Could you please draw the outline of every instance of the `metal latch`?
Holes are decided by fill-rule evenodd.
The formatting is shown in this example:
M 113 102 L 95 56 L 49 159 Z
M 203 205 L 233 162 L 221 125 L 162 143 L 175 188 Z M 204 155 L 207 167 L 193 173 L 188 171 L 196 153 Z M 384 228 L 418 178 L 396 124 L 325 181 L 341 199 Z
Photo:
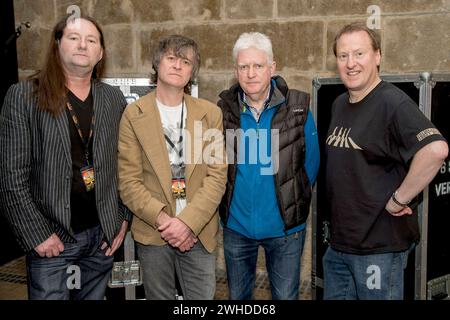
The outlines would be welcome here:
M 121 287 L 132 285 L 134 286 L 142 284 L 142 272 L 140 267 L 140 263 L 137 259 L 132 261 L 114 262 L 112 271 L 108 286 L 112 288 Z

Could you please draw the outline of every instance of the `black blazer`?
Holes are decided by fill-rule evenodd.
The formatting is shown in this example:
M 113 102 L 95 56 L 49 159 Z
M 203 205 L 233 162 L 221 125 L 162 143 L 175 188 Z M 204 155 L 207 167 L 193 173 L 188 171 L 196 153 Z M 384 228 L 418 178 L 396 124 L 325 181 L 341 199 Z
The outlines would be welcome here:
M 69 124 L 65 111 L 56 117 L 47 112 L 39 111 L 36 106 L 36 100 L 32 94 L 33 87 L 31 81 L 14 84 L 8 91 L 0 115 L 0 208 L 10 225 L 21 247 L 26 251 L 31 250 L 44 241 L 54 232 L 65 242 L 74 242 L 70 226 L 71 217 L 70 206 L 70 199 L 72 175 L 71 145 L 69 133 Z M 92 91 L 94 103 L 93 110 L 96 120 L 93 144 L 94 169 L 96 178 L 95 197 L 100 223 L 107 240 L 110 244 L 119 230 L 123 220 L 131 217 L 130 212 L 122 205 L 118 196 L 117 179 L 117 150 L 119 123 L 126 101 L 122 93 L 116 88 L 97 81 L 92 81 Z

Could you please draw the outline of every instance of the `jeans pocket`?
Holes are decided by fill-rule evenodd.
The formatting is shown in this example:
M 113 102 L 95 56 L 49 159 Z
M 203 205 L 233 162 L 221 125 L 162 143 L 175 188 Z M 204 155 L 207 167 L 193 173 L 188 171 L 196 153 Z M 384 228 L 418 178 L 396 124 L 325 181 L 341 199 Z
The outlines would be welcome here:
M 408 256 L 409 256 L 408 252 L 404 252 L 406 253 L 403 253 L 402 262 L 402 266 L 404 270 L 406 269 L 408 260 Z
M 409 253 L 414 249 L 415 245 L 413 244 L 411 247 L 406 250 L 402 252 L 400 252 L 400 256 L 403 270 L 404 269 L 406 269 L 408 261 Z

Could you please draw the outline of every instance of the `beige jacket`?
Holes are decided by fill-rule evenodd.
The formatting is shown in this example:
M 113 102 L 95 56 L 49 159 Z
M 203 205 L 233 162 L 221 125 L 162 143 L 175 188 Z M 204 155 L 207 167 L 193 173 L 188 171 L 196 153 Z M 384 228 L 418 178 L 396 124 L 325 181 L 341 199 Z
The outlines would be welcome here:
M 166 244 L 156 227 L 156 219 L 162 208 L 172 217 L 176 211 L 176 204 L 171 192 L 171 172 L 167 150 L 158 109 L 156 103 L 156 95 L 155 90 L 127 107 L 120 122 L 118 166 L 120 196 L 125 205 L 134 213 L 131 229 L 133 236 L 136 241 L 145 245 L 162 245 Z M 225 190 L 227 175 L 227 166 L 225 162 L 225 151 L 223 135 L 222 112 L 217 106 L 203 99 L 197 99 L 185 94 L 187 113 L 186 129 L 191 138 L 191 143 L 185 147 L 185 154 L 190 151 L 190 161 L 186 161 L 186 169 L 185 173 L 187 206 L 178 216 L 193 232 L 199 239 L 208 252 L 213 252 L 217 245 L 218 219 L 217 209 Z M 220 164 L 207 164 L 203 156 L 204 152 L 212 155 Z M 210 140 L 202 136 L 208 128 L 220 133 Z M 203 130 L 197 129 L 200 124 Z

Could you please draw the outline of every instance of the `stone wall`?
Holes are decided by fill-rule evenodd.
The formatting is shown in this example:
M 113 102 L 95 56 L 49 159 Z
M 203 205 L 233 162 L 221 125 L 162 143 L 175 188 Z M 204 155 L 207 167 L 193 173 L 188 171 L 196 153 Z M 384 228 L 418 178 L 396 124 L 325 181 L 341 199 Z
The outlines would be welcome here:
M 336 74 L 334 57 L 332 51 L 332 42 L 335 32 L 346 23 L 353 21 L 374 21 L 367 10 L 370 5 L 377 5 L 381 11 L 380 26 L 383 59 L 381 69 L 382 73 L 396 73 L 429 71 L 450 72 L 450 0 L 233 0 L 14 0 L 16 22 L 31 21 L 32 28 L 24 31 L 18 42 L 18 53 L 20 73 L 22 77 L 39 68 L 45 54 L 46 44 L 53 25 L 67 10 L 70 5 L 78 5 L 83 13 L 94 16 L 104 28 L 108 55 L 107 76 L 146 77 L 150 71 L 150 57 L 152 46 L 160 36 L 178 32 L 191 37 L 200 44 L 202 60 L 199 82 L 200 96 L 216 102 L 219 92 L 234 82 L 231 54 L 232 47 L 239 34 L 246 31 L 262 31 L 272 38 L 278 73 L 286 78 L 290 86 L 309 91 L 314 76 L 332 76 Z
M 24 31 L 18 42 L 19 75 L 23 78 L 39 68 L 42 62 L 51 30 L 56 21 L 65 14 L 69 5 L 78 5 L 83 13 L 94 17 L 103 25 L 107 46 L 107 77 L 148 77 L 151 67 L 150 62 L 152 46 L 160 36 L 175 33 L 183 34 L 196 40 L 200 46 L 202 61 L 199 80 L 199 96 L 215 102 L 220 91 L 230 86 L 234 80 L 232 68 L 231 50 L 239 34 L 248 31 L 260 31 L 269 35 L 273 42 L 278 73 L 285 77 L 290 87 L 311 91 L 311 80 L 317 76 L 336 76 L 336 65 L 332 50 L 332 42 L 336 31 L 346 23 L 357 21 L 379 22 L 382 39 L 382 73 L 405 73 L 426 71 L 439 72 L 450 72 L 450 0 L 145 0 L 14 0 L 16 22 L 30 21 L 33 27 Z M 310 228 L 308 234 L 303 260 L 302 279 L 307 279 L 311 271 Z M 377 5 L 381 11 L 380 19 L 376 20 L 366 11 L 370 5 Z M 218 267 L 223 269 L 223 251 L 219 245 Z M 264 271 L 264 260 L 259 259 L 258 271 Z

